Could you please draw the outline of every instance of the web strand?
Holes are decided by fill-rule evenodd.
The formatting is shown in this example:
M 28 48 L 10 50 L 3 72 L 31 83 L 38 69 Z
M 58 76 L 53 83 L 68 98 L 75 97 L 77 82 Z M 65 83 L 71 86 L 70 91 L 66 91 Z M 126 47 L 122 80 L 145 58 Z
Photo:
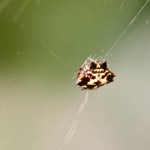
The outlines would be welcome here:
M 149 0 L 147 0 L 138 12 L 128 25 L 123 31 L 119 37 L 114 43 L 111 48 L 110 48 L 106 54 L 103 59 L 107 59 L 106 58 L 114 48 L 119 42 L 121 39 L 126 33 L 130 27 L 141 13 L 146 6 L 149 2 Z
M 74 117 L 71 125 L 68 131 L 67 132 L 66 136 L 65 137 L 62 145 L 60 149 L 58 150 L 63 150 L 69 145 L 76 130 L 79 120 L 79 118 L 85 107 L 88 101 L 88 91 L 86 91 L 85 97 L 83 102 L 80 104 Z
M 51 50 L 49 48 L 46 44 L 42 43 L 42 45 L 45 49 L 46 50 L 50 53 L 48 54 L 51 54 L 60 64 L 65 65 L 63 63 L 57 55 Z
M 125 2 L 125 0 L 123 0 L 120 7 L 120 11 L 122 9 Z
M 24 12 L 31 0 L 25 0 L 21 5 L 14 16 L 13 15 L 12 21 L 17 22 L 18 20 L 21 16 L 23 12 Z
M 10 2 L 12 2 L 12 0 L 3 0 L 0 4 L 0 16 L 3 10 L 4 10 L 7 5 L 9 5 Z

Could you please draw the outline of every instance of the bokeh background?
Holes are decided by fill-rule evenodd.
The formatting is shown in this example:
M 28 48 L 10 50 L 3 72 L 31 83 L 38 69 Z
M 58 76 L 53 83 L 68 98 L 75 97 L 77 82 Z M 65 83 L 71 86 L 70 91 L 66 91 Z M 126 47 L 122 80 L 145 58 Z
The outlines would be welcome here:
M 95 58 L 99 57 L 103 58 L 115 42 L 144 5 L 147 0 L 70 0 L 0 0 L 0 150 L 58 150 L 62 144 L 65 136 L 80 103 L 84 100 L 85 92 L 80 90 L 76 85 L 76 73 L 81 65 L 87 57 L 91 56 Z M 131 25 L 106 58 L 110 69 L 117 74 L 114 82 L 110 84 L 93 91 L 89 91 L 88 103 L 80 117 L 79 124 L 70 144 L 66 148 L 66 150 L 150 150 L 150 90 L 149 86 L 150 80 L 150 3 L 147 4 Z

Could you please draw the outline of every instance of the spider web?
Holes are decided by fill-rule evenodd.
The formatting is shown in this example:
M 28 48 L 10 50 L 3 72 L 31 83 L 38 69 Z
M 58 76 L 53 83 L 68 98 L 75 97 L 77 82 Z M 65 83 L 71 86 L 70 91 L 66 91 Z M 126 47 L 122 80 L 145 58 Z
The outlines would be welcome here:
M 65 139 L 64 137 L 64 141 L 60 149 L 61 150 L 65 150 L 70 143 L 75 132 L 76 131 L 79 119 L 79 118 L 85 107 L 88 101 L 88 92 L 87 90 L 85 97 L 83 101 L 79 106 L 79 108 L 78 108 L 74 118 L 73 119 L 72 123 L 66 134 Z M 133 18 L 131 21 L 123 31 L 118 38 L 107 52 L 103 58 L 103 60 L 106 60 L 111 56 L 109 55 L 112 51 L 117 45 L 125 34 L 126 34 L 128 30 L 132 25 L 137 18 L 142 12 L 145 7 L 146 7 L 149 2 L 149 0 L 147 0 L 137 13 Z M 123 0 L 120 6 L 120 8 L 121 10 L 125 2 L 125 0 Z
M 132 25 L 137 18 L 142 12 L 143 10 L 149 2 L 149 0 L 147 0 L 138 12 L 131 21 L 128 25 L 123 31 L 118 38 L 114 43 L 111 48 L 110 48 L 106 54 L 103 59 L 106 59 L 111 52 L 116 46 L 122 38 L 126 33 L 128 30 Z M 124 1 L 123 1 L 120 7 L 122 8 L 124 3 Z
M 73 136 L 76 131 L 80 117 L 88 101 L 88 90 L 85 94 L 85 97 L 79 106 L 76 112 L 75 113 L 74 117 L 72 121 L 72 123 L 67 131 L 64 139 L 62 139 L 62 142 L 60 150 L 66 150 L 72 140 Z M 129 23 L 121 33 L 114 43 L 112 45 L 106 52 L 106 53 L 103 58 L 104 59 L 109 59 L 111 54 L 113 54 L 115 50 L 114 50 L 116 46 L 117 46 L 124 36 L 128 31 L 130 27 L 134 24 L 135 21 L 140 15 L 149 2 L 149 0 L 146 0 L 143 5 L 138 11 L 131 21 Z M 24 12 L 27 8 L 31 1 L 32 0 L 24 0 L 20 7 L 19 7 L 13 15 L 12 17 L 12 21 L 16 23 L 17 23 L 23 14 Z M 43 42 L 41 45 L 45 51 L 46 52 L 50 54 L 61 66 L 65 67 L 67 66 L 54 51 L 50 50 L 50 48 L 45 43 L 47 42 Z M 13 0 L 4 0 L 1 2 L 0 9 L 0 14 L 2 14 L 4 10 L 12 1 Z M 64 93 L 65 93 L 70 89 L 72 85 L 69 85 L 69 86 L 62 90 L 62 95 L 59 95 L 58 99 L 62 98 Z M 124 6 L 126 2 L 126 0 L 122 0 L 120 5 L 119 10 L 123 10 Z M 108 2 L 107 0 L 103 1 L 107 4 Z M 111 32 L 110 35 L 109 34 L 108 39 L 109 41 L 109 37 L 111 34 Z M 9 79 L 10 82 L 13 80 Z M 37 3 L 39 3 L 38 1 Z M 149 23 L 148 21 L 147 23 Z M 80 67 L 80 64 L 79 65 Z

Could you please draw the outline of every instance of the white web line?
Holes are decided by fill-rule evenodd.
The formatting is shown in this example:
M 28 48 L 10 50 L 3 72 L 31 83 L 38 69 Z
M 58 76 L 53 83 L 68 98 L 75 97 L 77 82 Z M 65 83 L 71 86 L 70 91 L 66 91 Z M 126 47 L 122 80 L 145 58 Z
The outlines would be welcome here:
M 65 65 L 63 63 L 57 55 L 51 50 L 49 48 L 45 43 L 42 43 L 42 45 L 45 49 L 46 50 L 50 53 L 48 54 L 51 54 L 60 64 Z
M 60 149 L 58 150 L 64 150 L 69 144 L 70 143 L 73 136 L 76 130 L 78 124 L 79 118 L 85 107 L 88 101 L 88 91 L 87 89 L 85 96 L 85 97 L 82 103 L 80 104 L 74 117 L 71 125 L 68 131 L 67 132 L 66 136 L 65 137 L 62 145 Z
M 16 22 L 20 17 L 27 7 L 31 0 L 24 0 L 24 1 L 19 8 L 14 16 L 13 15 L 12 21 Z
M 105 59 L 108 55 L 118 43 L 121 39 L 126 33 L 130 27 L 134 22 L 136 19 L 141 13 L 145 7 L 149 2 L 149 0 L 147 0 L 138 12 L 128 25 L 123 31 L 119 37 L 108 51 L 104 57 L 103 59 Z
M 114 25 L 115 27 L 116 22 L 118 22 L 118 18 L 120 17 L 120 10 L 119 8 L 116 14 L 113 18 L 114 18 L 112 21 L 112 26 L 111 24 L 112 28 L 109 32 L 107 37 L 106 38 L 106 42 L 107 44 L 110 38 L 110 36 L 114 30 Z M 122 4 L 122 8 L 123 7 L 124 3 L 125 0 L 123 0 L 121 3 L 120 8 Z M 102 54 L 102 56 L 103 56 L 103 55 Z M 102 58 L 102 60 L 103 60 L 103 59 Z
M 1 14 L 3 10 L 12 0 L 3 0 L 0 4 L 0 14 Z
M 122 9 L 125 2 L 125 0 L 123 0 L 120 7 L 120 11 Z
M 71 68 L 73 67 L 68 64 L 63 63 L 63 61 L 56 55 L 57 54 L 53 52 L 55 51 L 50 50 L 50 49 L 45 43 L 41 42 L 40 42 L 44 49 L 48 51 L 47 52 L 51 55 L 62 65 L 66 68 L 66 67 L 70 69 L 73 69 Z

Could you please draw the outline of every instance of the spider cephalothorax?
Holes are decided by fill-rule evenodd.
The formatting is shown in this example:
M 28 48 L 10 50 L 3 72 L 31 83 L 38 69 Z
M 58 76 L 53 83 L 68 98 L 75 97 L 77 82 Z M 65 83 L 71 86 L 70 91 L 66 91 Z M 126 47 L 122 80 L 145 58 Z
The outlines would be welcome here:
M 90 59 L 90 60 L 88 63 L 87 61 L 82 65 L 77 74 L 77 84 L 82 90 L 87 89 L 95 89 L 108 83 L 112 82 L 114 77 L 117 75 L 113 73 L 107 68 L 107 63 L 106 61 L 100 62 Z

